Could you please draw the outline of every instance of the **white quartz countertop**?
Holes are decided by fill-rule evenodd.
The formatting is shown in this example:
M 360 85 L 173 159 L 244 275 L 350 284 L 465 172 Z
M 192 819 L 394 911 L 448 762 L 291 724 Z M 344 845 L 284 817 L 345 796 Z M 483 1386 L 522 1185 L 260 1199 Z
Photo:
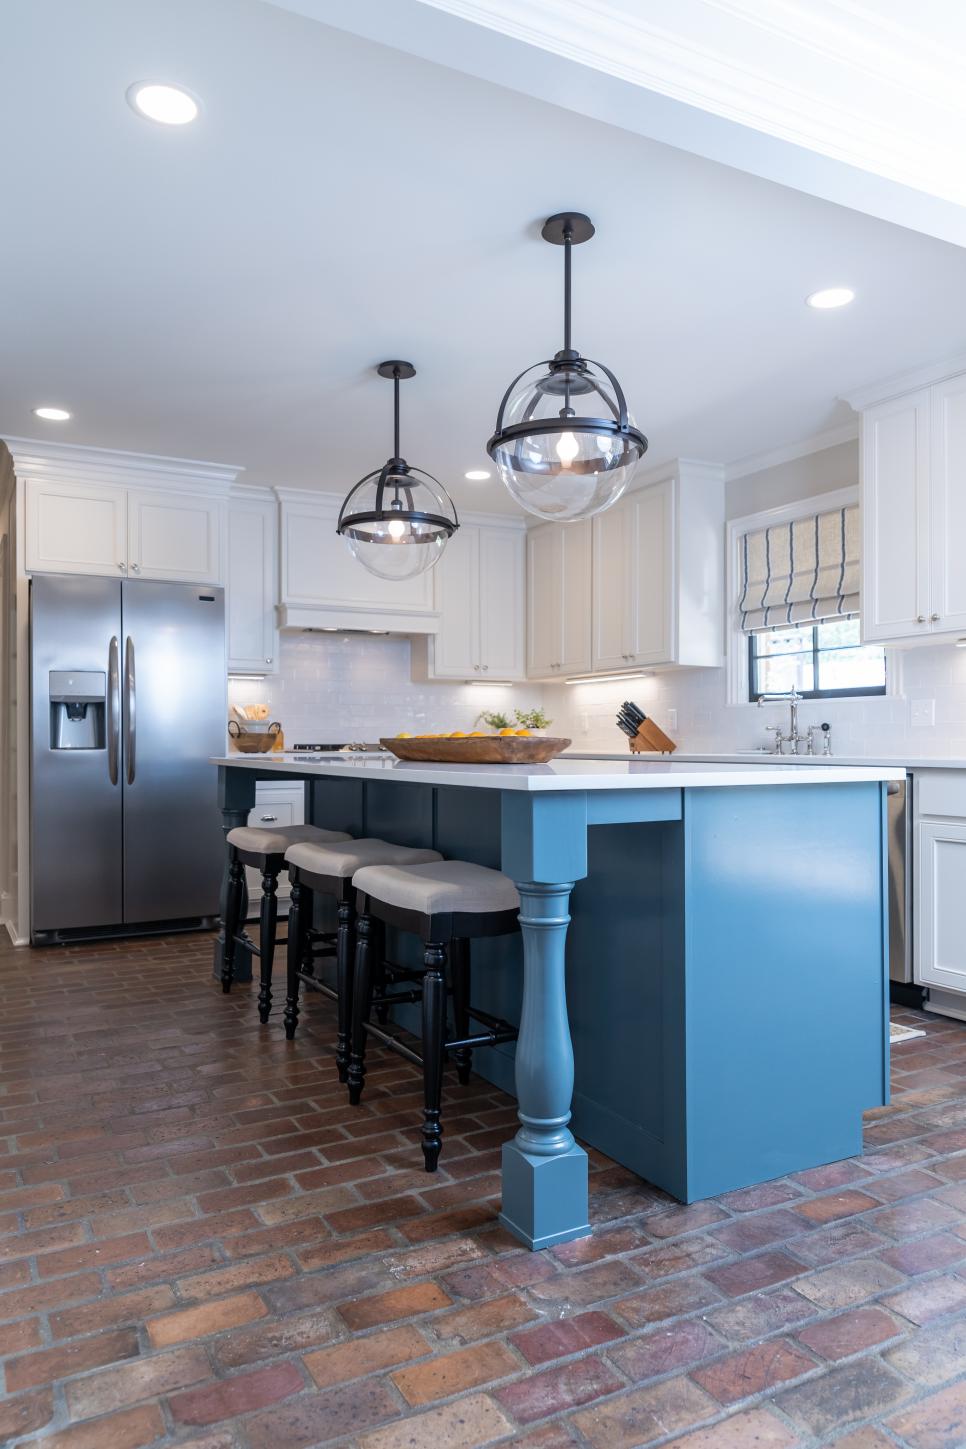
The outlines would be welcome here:
M 756 766 L 782 764 L 791 767 L 825 768 L 862 766 L 893 768 L 899 770 L 944 769 L 966 769 L 966 757 L 953 758 L 931 757 L 834 755 L 829 757 L 820 755 L 777 756 L 767 751 L 753 751 L 726 753 L 676 751 L 672 757 L 644 752 L 636 758 L 648 761 L 657 761 L 670 758 L 680 763 L 738 764 Z M 598 751 L 566 751 L 565 760 L 627 760 L 629 752 L 617 750 L 612 752 Z
M 245 756 L 236 754 L 210 759 L 215 765 L 270 774 L 395 779 L 413 783 L 534 792 L 751 786 L 888 781 L 904 778 L 905 766 L 834 765 L 818 760 L 805 772 L 792 760 L 759 763 L 739 758 L 740 763 L 661 757 L 652 759 L 562 757 L 546 765 L 484 765 L 402 762 L 391 756 L 344 755 L 300 757 L 297 761 L 270 755 Z

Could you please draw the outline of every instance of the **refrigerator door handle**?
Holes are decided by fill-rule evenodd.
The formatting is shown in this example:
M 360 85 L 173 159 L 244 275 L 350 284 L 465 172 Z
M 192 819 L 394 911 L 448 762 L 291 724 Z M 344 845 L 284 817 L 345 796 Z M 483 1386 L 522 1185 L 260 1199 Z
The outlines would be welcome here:
M 126 730 L 125 752 L 126 756 L 126 776 L 128 785 L 133 784 L 136 773 L 136 698 L 135 653 L 133 640 L 129 635 L 126 640 L 125 651 Z
M 119 771 L 119 726 L 120 704 L 119 655 L 119 642 L 117 636 L 113 636 L 110 641 L 109 652 L 107 710 L 107 749 L 109 778 L 112 785 L 117 786 Z

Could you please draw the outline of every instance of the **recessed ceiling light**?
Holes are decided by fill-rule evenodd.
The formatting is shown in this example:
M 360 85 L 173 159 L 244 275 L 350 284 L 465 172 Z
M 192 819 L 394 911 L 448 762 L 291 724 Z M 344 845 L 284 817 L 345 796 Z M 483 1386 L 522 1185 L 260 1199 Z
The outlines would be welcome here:
M 491 474 L 488 470 L 476 469 L 465 472 L 465 479 L 472 481 L 484 481 L 490 478 Z
M 198 101 L 188 92 L 180 87 L 152 82 L 139 82 L 130 86 L 127 92 L 128 102 L 136 112 L 146 118 L 162 124 L 176 126 L 187 124 L 196 119 L 200 109 Z
M 46 405 L 34 408 L 33 411 L 36 416 L 46 421 L 65 422 L 71 418 L 71 413 L 67 410 L 59 407 Z
M 806 304 L 815 309 L 824 310 L 838 308 L 849 304 L 854 300 L 855 294 L 851 288 L 845 287 L 832 287 L 815 291 L 806 298 Z

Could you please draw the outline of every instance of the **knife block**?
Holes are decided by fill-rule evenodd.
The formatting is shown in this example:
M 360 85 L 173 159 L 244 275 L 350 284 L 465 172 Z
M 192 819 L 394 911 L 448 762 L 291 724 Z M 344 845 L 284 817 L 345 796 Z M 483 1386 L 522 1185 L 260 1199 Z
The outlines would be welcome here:
M 677 747 L 675 742 L 657 726 L 652 719 L 647 718 L 640 725 L 636 736 L 629 740 L 630 749 L 633 753 L 648 752 L 673 753 Z

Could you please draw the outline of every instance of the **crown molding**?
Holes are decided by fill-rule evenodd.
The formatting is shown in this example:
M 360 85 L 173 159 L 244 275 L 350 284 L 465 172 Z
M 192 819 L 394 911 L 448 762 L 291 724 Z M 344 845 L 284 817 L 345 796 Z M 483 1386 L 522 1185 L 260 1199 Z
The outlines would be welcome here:
M 273 503 L 277 502 L 275 491 L 271 486 L 242 483 L 233 483 L 230 490 L 230 500 L 234 502 L 269 502 Z
M 843 395 L 843 399 L 858 413 L 878 403 L 931 385 L 966 372 L 966 353 L 962 353 L 940 362 L 922 366 L 866 386 Z
M 420 0 L 427 7 L 792 144 L 959 205 L 966 204 L 966 182 L 961 163 L 963 109 L 960 58 L 953 47 L 914 24 L 901 25 L 852 0 L 825 0 L 823 6 L 792 0 L 652 0 L 646 7 L 626 0 Z M 811 66 L 802 66 L 803 50 Z
M 797 442 L 759 453 L 745 456 L 728 464 L 725 469 L 726 482 L 756 473 L 858 439 L 858 425 L 855 420 L 835 428 L 824 431 Z
M 16 475 L 21 478 L 60 479 L 130 487 L 182 489 L 187 487 L 225 495 L 243 470 L 241 466 L 221 465 L 201 461 L 55 443 L 42 440 L 8 437 L 4 441 L 13 459 Z

